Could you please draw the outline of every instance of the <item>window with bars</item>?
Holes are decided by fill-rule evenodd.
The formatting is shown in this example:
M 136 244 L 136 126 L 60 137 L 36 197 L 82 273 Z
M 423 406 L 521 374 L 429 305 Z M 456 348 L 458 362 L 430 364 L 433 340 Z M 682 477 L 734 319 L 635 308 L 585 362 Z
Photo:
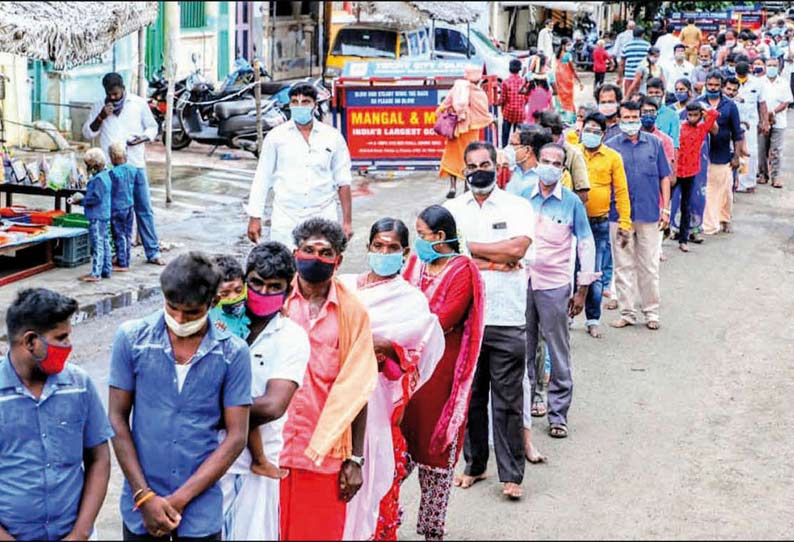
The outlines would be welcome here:
M 198 29 L 206 26 L 205 2 L 201 1 L 180 1 L 180 25 L 182 29 Z

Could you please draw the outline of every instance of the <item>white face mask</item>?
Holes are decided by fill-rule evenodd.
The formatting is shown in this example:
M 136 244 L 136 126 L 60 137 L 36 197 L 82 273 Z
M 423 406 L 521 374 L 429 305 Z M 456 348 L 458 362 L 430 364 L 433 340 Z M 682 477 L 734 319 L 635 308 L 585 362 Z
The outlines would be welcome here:
M 194 335 L 203 329 L 208 317 L 208 314 L 204 314 L 201 318 L 180 324 L 167 311 L 164 311 L 165 322 L 168 328 L 177 336 L 182 338 Z

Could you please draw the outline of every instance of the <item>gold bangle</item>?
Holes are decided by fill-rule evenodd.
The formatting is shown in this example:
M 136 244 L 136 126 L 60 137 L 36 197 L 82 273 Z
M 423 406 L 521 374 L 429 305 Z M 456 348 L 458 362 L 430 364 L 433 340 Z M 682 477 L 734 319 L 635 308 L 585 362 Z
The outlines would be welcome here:
M 151 490 L 148 491 L 141 499 L 136 502 L 133 508 L 133 512 L 137 511 L 143 504 L 155 496 L 156 496 L 155 492 Z

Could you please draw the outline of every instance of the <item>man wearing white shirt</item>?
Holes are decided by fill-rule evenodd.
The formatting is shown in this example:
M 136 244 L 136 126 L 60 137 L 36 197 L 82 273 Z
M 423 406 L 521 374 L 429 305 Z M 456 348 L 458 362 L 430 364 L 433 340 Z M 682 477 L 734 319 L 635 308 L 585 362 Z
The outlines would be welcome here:
M 665 92 L 671 93 L 675 93 L 675 83 L 680 79 L 686 79 L 691 81 L 695 68 L 690 62 L 686 60 L 686 46 L 680 43 L 676 43 L 673 49 L 673 60 L 662 65 L 665 75 L 665 79 L 666 85 Z
M 680 44 L 680 41 L 670 32 L 663 30 L 665 33 L 658 37 L 654 45 L 654 46 L 658 48 L 660 52 L 660 64 L 665 65 L 673 61 L 674 49 L 676 45 Z
M 287 422 L 287 408 L 294 394 L 303 381 L 311 351 L 308 336 L 302 327 L 279 312 L 289 292 L 296 270 L 293 256 L 290 250 L 278 243 L 268 242 L 256 246 L 247 258 L 246 281 L 248 290 L 247 313 L 251 320 L 251 333 L 249 337 L 252 371 L 250 425 L 258 427 L 266 460 L 276 466 L 284 444 L 283 430 Z M 279 540 L 279 502 L 280 480 L 259 475 L 251 471 L 252 457 L 246 448 L 221 479 L 220 485 L 224 498 L 223 540 Z M 270 303 L 273 298 L 281 302 Z
M 127 162 L 137 169 L 133 192 L 134 210 L 138 229 L 145 252 L 147 262 L 159 265 L 166 265 L 160 254 L 159 242 L 154 223 L 154 216 L 151 204 L 149 185 L 146 172 L 145 151 L 144 142 L 153 141 L 158 131 L 157 124 L 145 99 L 134 94 L 126 93 L 122 77 L 117 73 L 108 73 L 103 77 L 102 82 L 106 95 L 105 99 L 95 102 L 83 127 L 83 135 L 90 141 L 99 135 L 99 146 L 105 153 L 110 164 L 108 150 L 113 143 L 127 143 Z
M 521 498 L 524 467 L 523 432 L 523 395 L 522 382 L 525 370 L 527 273 L 522 264 L 534 234 L 534 211 L 528 201 L 503 191 L 496 186 L 495 169 L 496 151 L 489 142 L 471 142 L 464 152 L 465 167 L 464 173 L 471 190 L 444 205 L 455 217 L 459 239 L 481 271 L 485 287 L 485 327 L 481 351 L 472 386 L 464 448 L 465 474 L 454 482 L 464 489 L 484 478 L 489 455 L 488 428 L 488 402 L 491 397 L 494 441 L 499 479 L 503 484 L 503 494 L 512 499 Z
M 555 57 L 553 45 L 553 22 L 551 19 L 547 19 L 544 23 L 544 27 L 538 34 L 538 40 L 537 45 L 538 51 L 542 52 L 546 58 L 548 62 L 552 62 Z
M 778 60 L 770 58 L 766 62 L 767 85 L 765 92 L 767 106 L 771 127 L 767 136 L 762 134 L 759 140 L 759 174 L 765 177 L 758 182 L 765 185 L 769 180 L 774 188 L 782 188 L 782 182 L 779 176 L 784 133 L 787 126 L 787 108 L 794 100 L 789 82 L 780 77 L 778 72 L 779 66 Z
M 767 86 L 763 79 L 750 76 L 750 67 L 748 61 L 741 60 L 736 63 L 736 80 L 728 79 L 724 86 L 724 93 L 735 102 L 739 111 L 741 125 L 745 132 L 745 149 L 749 155 L 747 171 L 738 175 L 738 192 L 751 192 L 755 191 L 758 159 L 758 141 L 759 133 L 766 134 L 769 130 L 769 119 L 766 101 Z
M 347 237 L 352 237 L 351 161 L 346 142 L 337 129 L 314 119 L 317 91 L 310 84 L 298 84 L 289 91 L 291 120 L 273 129 L 265 138 L 249 196 L 248 213 L 249 217 L 248 238 L 257 244 L 261 236 L 261 224 L 268 193 L 272 187 L 274 194 L 270 240 L 278 241 L 289 247 L 293 247 L 292 229 L 309 218 L 319 217 L 338 222 L 337 207 L 337 196 L 342 208 L 342 226 Z

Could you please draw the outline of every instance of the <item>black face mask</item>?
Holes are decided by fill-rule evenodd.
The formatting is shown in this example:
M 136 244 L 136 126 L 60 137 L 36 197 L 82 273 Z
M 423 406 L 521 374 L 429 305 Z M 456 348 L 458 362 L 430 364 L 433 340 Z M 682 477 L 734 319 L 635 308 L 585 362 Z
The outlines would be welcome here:
M 321 259 L 308 256 L 310 257 L 297 257 L 296 262 L 298 274 L 306 281 L 310 283 L 321 283 L 326 281 L 331 278 L 336 267 L 336 262 L 328 262 Z
M 470 186 L 477 189 L 485 189 L 491 186 L 495 181 L 495 171 L 478 170 L 466 176 L 466 178 Z

